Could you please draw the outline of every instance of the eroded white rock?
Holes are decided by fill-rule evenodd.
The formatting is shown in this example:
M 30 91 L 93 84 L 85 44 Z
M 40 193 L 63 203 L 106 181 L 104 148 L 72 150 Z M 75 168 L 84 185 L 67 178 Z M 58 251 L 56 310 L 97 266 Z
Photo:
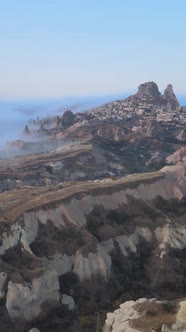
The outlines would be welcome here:
M 58 275 L 56 271 L 52 270 L 46 272 L 40 277 L 36 279 L 33 279 L 32 284 L 27 286 L 20 283 L 18 284 L 9 281 L 8 286 L 8 290 L 6 300 L 6 306 L 9 313 L 10 317 L 16 317 L 21 316 L 27 320 L 31 320 L 39 315 L 41 311 L 41 304 L 48 300 L 55 300 L 59 302 L 59 290 Z
M 111 265 L 111 259 L 105 249 L 102 245 L 98 244 L 97 249 L 95 253 L 93 252 L 88 253 L 87 257 L 84 257 L 81 252 L 82 251 L 78 251 L 75 256 L 75 263 L 73 271 L 78 275 L 81 281 L 85 280 L 86 279 L 90 279 L 95 276 L 100 275 L 107 279 L 110 273 Z
M 69 310 L 73 310 L 75 307 L 75 303 L 73 297 L 69 296 L 70 295 L 63 294 L 62 297 L 61 302 L 62 304 L 67 306 Z

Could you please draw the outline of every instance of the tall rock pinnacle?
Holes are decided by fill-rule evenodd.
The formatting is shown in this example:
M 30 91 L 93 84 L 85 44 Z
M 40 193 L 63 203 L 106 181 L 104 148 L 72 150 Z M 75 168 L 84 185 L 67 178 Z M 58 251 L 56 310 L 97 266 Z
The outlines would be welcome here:
M 152 81 L 151 81 L 139 85 L 137 93 L 125 99 L 126 102 L 128 102 L 132 103 L 134 107 L 138 107 L 140 104 L 144 103 L 148 104 L 162 107 L 166 109 L 167 110 L 171 109 L 172 110 L 176 110 L 178 106 L 179 108 L 179 103 L 174 93 L 173 88 L 171 84 L 168 85 L 165 90 L 163 96 L 160 92 L 156 83 Z
M 28 125 L 26 125 L 23 132 L 23 135 L 27 136 L 30 135 L 30 131 L 28 127 Z
M 167 107 L 174 108 L 179 107 L 179 103 L 174 93 L 173 88 L 171 84 L 169 84 L 164 91 L 163 98 L 165 100 L 166 104 Z

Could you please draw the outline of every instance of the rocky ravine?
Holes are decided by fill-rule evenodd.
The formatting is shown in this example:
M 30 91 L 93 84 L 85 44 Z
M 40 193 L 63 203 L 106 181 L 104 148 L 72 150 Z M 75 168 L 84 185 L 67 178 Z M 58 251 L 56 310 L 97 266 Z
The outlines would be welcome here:
M 47 316 L 54 310 L 61 310 L 65 307 L 71 308 L 84 306 L 88 301 L 90 309 L 95 310 L 95 303 L 97 308 L 107 306 L 119 297 L 126 300 L 129 295 L 135 298 L 142 296 L 174 297 L 179 294 L 183 295 L 186 290 L 185 286 L 186 266 L 185 256 L 186 242 L 186 227 L 185 223 L 186 209 L 186 190 L 185 163 L 181 160 L 178 164 L 166 167 L 159 172 L 133 175 L 113 181 L 111 180 L 66 183 L 53 187 L 27 187 L 6 191 L 0 194 L 0 224 L 1 232 L 0 255 L 0 291 L 2 319 L 5 327 L 4 331 L 26 331 L 35 324 L 41 331 L 54 331 L 54 325 L 47 324 Z M 75 331 L 68 326 L 64 331 Z

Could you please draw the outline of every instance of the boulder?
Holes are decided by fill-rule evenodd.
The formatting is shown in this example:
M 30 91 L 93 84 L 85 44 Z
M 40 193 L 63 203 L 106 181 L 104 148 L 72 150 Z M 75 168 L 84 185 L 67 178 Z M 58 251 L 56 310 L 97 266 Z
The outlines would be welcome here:
M 176 320 L 179 325 L 182 325 L 182 327 L 186 328 L 186 301 L 182 301 L 181 303 L 180 301 L 180 307 L 177 314 Z
M 66 306 L 67 306 L 69 310 L 73 310 L 75 307 L 75 303 L 73 297 L 69 296 L 70 295 L 63 294 L 62 296 L 61 303 Z

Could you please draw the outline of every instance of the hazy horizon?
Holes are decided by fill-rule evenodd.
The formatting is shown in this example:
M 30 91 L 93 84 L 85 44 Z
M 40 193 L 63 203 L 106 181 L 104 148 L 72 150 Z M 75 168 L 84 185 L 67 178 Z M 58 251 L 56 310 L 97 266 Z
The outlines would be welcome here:
M 120 97 L 120 95 L 110 96 L 101 96 L 77 97 L 55 98 L 18 99 L 12 100 L 14 99 L 0 99 L 0 136 L 1 138 L 0 143 L 0 147 L 6 143 L 16 139 L 20 139 L 24 128 L 27 123 L 30 119 L 35 119 L 39 116 L 40 120 L 41 119 L 47 116 L 54 116 L 58 114 L 62 114 L 66 108 L 70 108 L 74 113 L 91 109 L 104 103 L 112 101 L 116 98 Z
M 100 100 L 100 102 L 106 100 L 107 101 L 121 100 L 126 98 L 136 93 L 137 93 L 138 88 L 134 88 L 129 91 L 120 92 L 104 94 L 90 94 L 80 95 L 72 94 L 74 95 L 54 96 L 50 95 L 46 96 L 34 97 L 0 97 L 0 101 L 1 103 L 6 102 L 14 102 L 22 104 L 22 103 L 27 102 L 39 102 L 45 101 L 43 102 L 49 101 L 49 103 L 53 101 L 66 101 L 71 103 L 74 99 L 75 101 L 82 100 Z M 176 96 L 180 104 L 180 106 L 185 106 L 186 102 L 186 93 L 177 93 L 174 88 L 174 86 L 173 85 L 173 89 Z M 162 94 L 164 93 L 164 89 L 160 91 L 161 95 Z M 139 83 L 142 84 L 146 82 L 144 82 Z M 182 103 L 184 102 L 185 104 Z

